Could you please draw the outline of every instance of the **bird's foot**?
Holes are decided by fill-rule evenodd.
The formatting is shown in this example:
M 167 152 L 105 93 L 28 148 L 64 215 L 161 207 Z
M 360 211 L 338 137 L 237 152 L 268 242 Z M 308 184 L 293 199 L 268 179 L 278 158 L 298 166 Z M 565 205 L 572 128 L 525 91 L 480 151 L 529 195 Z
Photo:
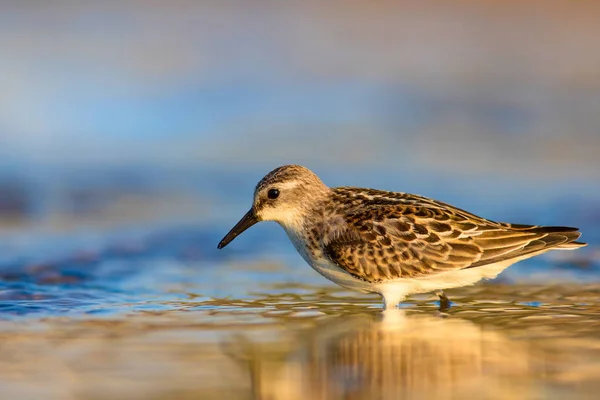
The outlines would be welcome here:
M 436 294 L 439 298 L 440 303 L 439 306 L 439 311 L 443 312 L 447 311 L 451 308 L 451 304 L 452 304 L 450 300 L 442 290 L 436 292 Z

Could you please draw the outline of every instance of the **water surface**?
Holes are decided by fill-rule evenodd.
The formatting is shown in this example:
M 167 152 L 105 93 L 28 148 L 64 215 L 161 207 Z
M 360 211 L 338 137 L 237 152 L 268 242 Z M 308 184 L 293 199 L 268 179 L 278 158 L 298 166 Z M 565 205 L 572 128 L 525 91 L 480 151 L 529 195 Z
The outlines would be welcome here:
M 119 315 L 103 315 L 99 306 L 89 315 L 5 321 L 0 324 L 0 374 L 3 394 L 10 397 L 35 398 L 219 398 L 228 397 L 253 399 L 349 398 L 356 399 L 381 398 L 563 398 L 575 394 L 593 399 L 599 388 L 600 368 L 600 310 L 595 303 L 600 291 L 600 285 L 520 285 L 486 284 L 451 292 L 455 307 L 440 313 L 435 297 L 425 295 L 407 302 L 402 309 L 381 312 L 378 298 L 365 295 L 356 295 L 329 286 L 305 285 L 267 285 L 247 298 L 211 299 L 180 293 L 179 298 L 121 305 L 129 310 Z

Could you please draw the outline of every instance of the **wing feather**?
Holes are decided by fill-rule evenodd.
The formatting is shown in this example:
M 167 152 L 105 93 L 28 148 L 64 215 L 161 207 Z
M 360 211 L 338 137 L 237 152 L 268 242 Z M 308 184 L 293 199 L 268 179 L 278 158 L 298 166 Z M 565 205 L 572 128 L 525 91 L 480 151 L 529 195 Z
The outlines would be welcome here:
M 541 227 L 529 225 L 514 225 L 487 220 L 449 205 L 419 196 L 398 193 L 370 190 L 366 193 L 362 190 L 350 188 L 336 188 L 338 195 L 342 197 L 337 204 L 345 204 L 343 209 L 334 210 L 337 216 L 341 215 L 344 223 L 341 232 L 339 226 L 324 239 L 325 254 L 336 264 L 357 278 L 370 282 L 380 282 L 401 278 L 412 278 L 459 269 L 477 267 L 523 256 L 566 244 L 570 244 L 581 235 L 575 228 L 557 227 Z

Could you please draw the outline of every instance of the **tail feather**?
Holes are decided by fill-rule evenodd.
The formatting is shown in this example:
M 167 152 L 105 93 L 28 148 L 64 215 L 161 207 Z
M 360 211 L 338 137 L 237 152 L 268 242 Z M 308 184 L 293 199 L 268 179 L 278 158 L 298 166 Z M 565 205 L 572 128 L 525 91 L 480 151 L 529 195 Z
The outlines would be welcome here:
M 547 243 L 546 247 L 560 249 L 573 249 L 585 246 L 588 243 L 580 242 L 575 242 L 581 235 L 577 228 L 559 227 L 541 227 L 533 230 L 537 233 L 548 235 L 541 239 Z
M 581 235 L 577 228 L 556 226 L 534 226 L 503 224 L 507 229 L 496 233 L 490 232 L 485 237 L 481 235 L 480 243 L 483 247 L 484 252 L 480 260 L 466 268 L 477 267 L 512 259 L 522 259 L 531 257 L 545 252 L 551 250 L 572 250 L 585 246 L 586 243 L 576 241 Z M 492 234 L 496 238 L 489 238 Z M 518 236 L 513 234 L 518 232 Z
M 575 241 L 581 236 L 581 232 L 579 232 L 578 228 L 557 226 L 534 226 L 529 229 L 523 229 L 523 231 L 534 233 L 542 236 L 535 239 L 540 240 L 546 243 L 544 247 L 562 249 L 572 249 L 582 247 L 587 245 L 587 243 Z
M 562 244 L 557 247 L 557 249 L 566 250 L 571 250 L 587 246 L 587 243 L 574 241 L 572 242 L 570 242 Z

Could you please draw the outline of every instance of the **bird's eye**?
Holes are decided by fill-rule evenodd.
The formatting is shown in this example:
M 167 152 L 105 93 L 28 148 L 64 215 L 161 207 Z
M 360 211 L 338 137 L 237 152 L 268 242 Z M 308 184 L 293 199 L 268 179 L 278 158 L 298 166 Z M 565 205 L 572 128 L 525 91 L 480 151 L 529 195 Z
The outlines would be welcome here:
M 269 199 L 276 199 L 279 195 L 280 193 L 278 189 L 273 188 L 268 191 L 267 195 Z

